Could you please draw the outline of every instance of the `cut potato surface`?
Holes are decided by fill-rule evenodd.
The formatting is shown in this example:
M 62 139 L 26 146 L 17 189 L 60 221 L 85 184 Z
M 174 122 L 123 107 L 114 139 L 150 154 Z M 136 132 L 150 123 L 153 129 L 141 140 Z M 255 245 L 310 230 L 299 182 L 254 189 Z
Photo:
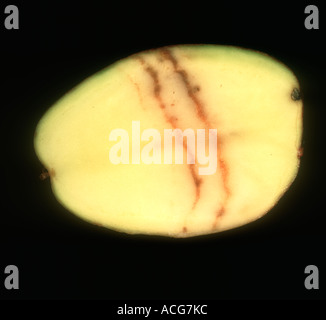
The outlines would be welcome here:
M 299 167 L 302 130 L 302 103 L 297 79 L 287 67 L 265 54 L 230 46 L 204 45 L 180 45 L 160 48 L 139 53 L 119 61 L 84 81 L 49 109 L 37 126 L 34 144 L 37 155 L 48 171 L 55 196 L 68 209 L 85 220 L 124 232 L 183 237 L 212 233 L 236 227 L 257 219 L 269 211 L 277 202 L 294 180 Z

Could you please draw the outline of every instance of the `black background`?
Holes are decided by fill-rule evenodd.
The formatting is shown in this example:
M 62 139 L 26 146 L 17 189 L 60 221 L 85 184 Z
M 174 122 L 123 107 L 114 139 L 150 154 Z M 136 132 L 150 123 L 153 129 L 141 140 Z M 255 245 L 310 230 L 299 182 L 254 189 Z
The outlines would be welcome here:
M 43 2 L 24 1 L 0 4 L 0 20 L 5 18 L 4 9 L 7 4 L 17 4 L 20 14 L 20 30 L 6 30 L 4 25 L 0 26 L 1 66 L 1 171 L 2 192 L 0 228 L 0 296 L 4 298 L 53 298 L 164 299 L 271 298 L 307 299 L 326 298 L 326 267 L 325 252 L 326 230 L 325 205 L 325 55 L 325 35 L 326 7 L 319 1 L 312 1 L 320 10 L 320 30 L 308 30 L 304 29 L 304 9 L 311 2 L 262 2 L 258 4 L 246 1 L 189 1 L 184 5 L 153 1 L 151 5 L 134 2 L 89 1 Z M 42 168 L 33 150 L 33 135 L 37 123 L 45 111 L 59 98 L 82 80 L 116 60 L 145 49 L 179 43 L 209 43 L 237 45 L 266 52 L 288 65 L 298 77 L 304 97 L 304 154 L 297 179 L 283 198 L 265 217 L 246 226 L 214 235 L 179 240 L 147 236 L 130 236 L 91 225 L 72 215 L 55 200 L 48 181 L 39 181 Z M 4 287 L 4 267 L 10 264 L 18 266 L 20 273 L 20 289 L 8 291 Z M 320 290 L 306 290 L 304 286 L 304 268 L 310 264 L 317 265 L 320 273 Z

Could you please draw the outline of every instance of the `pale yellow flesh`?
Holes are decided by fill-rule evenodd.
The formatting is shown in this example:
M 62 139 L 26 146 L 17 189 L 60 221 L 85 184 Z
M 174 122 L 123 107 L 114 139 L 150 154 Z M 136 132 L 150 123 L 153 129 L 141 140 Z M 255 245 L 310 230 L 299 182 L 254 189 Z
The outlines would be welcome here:
M 264 215 L 280 198 L 295 178 L 299 166 L 298 151 L 301 145 L 302 125 L 302 102 L 291 99 L 291 92 L 300 85 L 291 71 L 268 56 L 251 51 L 232 47 L 216 46 L 175 46 L 141 53 L 120 61 L 85 81 L 55 104 L 43 117 L 36 130 L 35 147 L 38 157 L 51 174 L 51 181 L 55 196 L 63 205 L 82 218 L 109 228 L 130 233 L 158 234 L 176 237 L 184 237 L 221 231 L 243 225 Z M 196 177 L 201 179 L 201 184 L 197 186 L 188 164 L 111 164 L 109 157 L 109 150 L 116 142 L 108 140 L 111 130 L 121 128 L 129 131 L 131 156 L 131 121 L 140 121 L 141 131 L 148 128 L 158 129 L 163 137 L 163 129 L 173 129 L 169 116 L 173 118 L 179 129 L 216 128 L 218 133 L 218 157 L 226 165 L 223 170 L 219 161 L 216 174 Z M 204 118 L 198 115 L 198 106 L 205 113 Z M 141 141 L 141 148 L 148 143 Z

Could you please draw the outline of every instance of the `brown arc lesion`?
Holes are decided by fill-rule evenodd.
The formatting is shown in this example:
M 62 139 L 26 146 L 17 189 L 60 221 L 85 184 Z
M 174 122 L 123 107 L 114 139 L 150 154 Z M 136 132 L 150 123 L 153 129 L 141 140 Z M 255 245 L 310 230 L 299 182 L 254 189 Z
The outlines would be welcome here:
M 153 92 L 156 99 L 160 108 L 163 112 L 166 120 L 172 127 L 173 129 L 177 129 L 177 123 L 178 119 L 176 115 L 171 115 L 167 110 L 166 106 L 162 98 L 161 93 L 162 88 L 159 79 L 158 71 L 150 64 L 144 60 L 145 59 L 141 57 L 137 57 L 146 72 L 148 73 L 151 78 L 153 82 Z M 194 209 L 200 197 L 200 186 L 202 179 L 198 177 L 195 170 L 196 164 L 187 164 L 195 186 L 195 192 L 196 196 L 192 208 Z M 183 140 L 183 147 L 186 152 L 187 145 Z M 192 158 L 194 156 L 191 154 Z
M 158 50 L 159 58 L 161 62 L 165 60 L 171 63 L 175 73 L 178 74 L 186 90 L 188 96 L 194 104 L 196 116 L 204 125 L 206 130 L 206 135 L 208 136 L 209 129 L 213 127 L 212 126 L 205 112 L 203 104 L 199 98 L 198 95 L 201 89 L 199 85 L 195 85 L 191 82 L 187 71 L 181 67 L 178 60 L 168 47 Z M 159 106 L 164 113 L 165 119 L 173 128 L 177 128 L 176 126 L 177 118 L 173 115 L 169 114 L 162 98 L 161 93 L 162 88 L 159 79 L 159 74 L 157 70 L 142 57 L 138 56 L 137 58 L 144 69 L 150 76 L 153 82 L 153 92 Z M 224 216 L 226 205 L 231 193 L 229 188 L 228 181 L 229 172 L 228 167 L 222 155 L 222 141 L 219 135 L 217 135 L 217 151 L 218 163 L 221 175 L 225 196 L 224 201 L 216 211 L 212 229 L 216 229 L 219 220 Z M 196 171 L 197 165 L 195 160 L 195 164 L 188 164 L 189 170 L 196 190 L 194 203 L 191 209 L 195 208 L 200 198 L 201 185 L 203 181 Z M 183 141 L 183 147 L 186 148 L 186 144 Z M 183 232 L 188 229 L 184 226 Z
M 198 93 L 200 91 L 200 87 L 197 85 L 193 85 L 189 79 L 189 75 L 180 65 L 177 58 L 172 53 L 168 48 L 161 49 L 161 54 L 163 58 L 171 62 L 175 72 L 179 75 L 187 91 L 189 98 L 193 101 L 195 108 L 197 117 L 204 123 L 206 130 L 206 135 L 208 135 L 209 128 L 213 128 L 205 112 L 203 103 L 199 100 Z M 222 152 L 222 142 L 221 137 L 217 134 L 217 153 L 219 169 L 220 169 L 225 196 L 223 203 L 221 205 L 220 209 L 217 210 L 215 214 L 215 219 L 213 223 L 213 229 L 216 229 L 218 220 L 219 220 L 224 216 L 225 212 L 225 208 L 231 194 L 228 182 L 229 174 L 229 170 L 227 165 L 223 157 Z
M 163 48 L 160 52 L 163 58 L 171 62 L 174 70 L 177 74 L 179 74 L 182 81 L 187 91 L 188 96 L 190 97 L 194 104 L 195 105 L 197 117 L 199 117 L 202 122 L 207 126 L 205 127 L 209 127 L 209 123 L 205 114 L 203 105 L 199 99 L 197 95 L 197 94 L 200 90 L 200 86 L 198 85 L 192 85 L 187 72 L 182 68 L 180 66 L 178 61 L 168 48 Z
M 202 182 L 202 178 L 200 178 L 197 174 L 195 170 L 196 165 L 194 164 L 188 164 L 189 169 L 195 186 L 195 199 L 192 208 L 193 209 L 195 208 L 200 198 L 200 189 Z M 186 148 L 185 144 L 184 147 L 185 148 Z

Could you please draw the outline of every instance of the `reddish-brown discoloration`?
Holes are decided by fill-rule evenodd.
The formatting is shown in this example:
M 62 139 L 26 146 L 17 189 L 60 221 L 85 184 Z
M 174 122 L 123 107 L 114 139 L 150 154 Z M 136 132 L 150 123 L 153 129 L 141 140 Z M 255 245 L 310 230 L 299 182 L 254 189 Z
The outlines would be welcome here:
M 219 158 L 219 167 L 221 171 L 221 175 L 224 188 L 224 190 L 226 194 L 227 198 L 231 195 L 231 193 L 228 184 L 228 174 L 229 176 L 228 168 L 224 160 L 220 157 Z
M 42 172 L 39 176 L 40 180 L 42 180 L 42 181 L 48 178 L 49 176 L 49 175 L 48 171 L 44 170 L 42 170 Z
M 209 129 L 213 127 L 208 119 L 204 110 L 204 106 L 197 95 L 201 90 L 200 86 L 192 84 L 186 71 L 180 65 L 177 59 L 167 47 L 159 51 L 160 55 L 159 60 L 161 63 L 165 60 L 170 61 L 173 67 L 174 72 L 178 74 L 186 90 L 187 94 L 194 104 L 196 115 L 206 128 L 206 135 L 208 137 Z M 231 194 L 230 189 L 228 184 L 229 172 L 228 168 L 222 155 L 222 138 L 218 135 L 216 136 L 217 144 L 217 160 L 220 171 L 225 197 L 220 209 L 218 210 L 213 224 L 213 228 L 217 227 L 218 220 L 225 214 L 225 208 Z M 161 85 L 159 81 L 158 72 L 141 57 L 137 57 L 147 73 L 149 74 L 153 81 L 154 87 L 153 89 L 155 97 L 161 109 L 163 109 L 166 120 L 170 123 L 173 128 L 176 128 L 177 118 L 168 114 L 164 103 L 161 96 Z M 192 208 L 194 209 L 200 198 L 200 188 L 203 180 L 200 178 L 195 170 L 197 164 L 188 164 L 189 169 L 196 189 L 195 200 Z M 186 148 L 185 142 L 182 147 Z
M 165 109 L 165 105 L 161 97 L 161 86 L 159 82 L 158 75 L 157 71 L 152 67 L 148 65 L 145 67 L 146 73 L 147 71 L 153 80 L 154 86 L 154 93 L 155 97 L 158 101 L 159 105 L 161 109 Z
M 52 167 L 49 172 L 50 177 L 53 178 L 54 178 L 56 174 L 54 169 Z
M 188 95 L 194 103 L 195 104 L 197 116 L 204 122 L 208 128 L 208 124 L 206 116 L 204 112 L 203 106 L 196 95 L 196 94 L 200 89 L 201 88 L 197 85 L 193 86 L 190 82 L 189 77 L 187 73 L 184 69 L 181 69 L 179 65 L 177 60 L 167 48 L 161 50 L 163 57 L 171 62 L 174 68 L 175 72 L 179 74 L 186 88 Z
M 214 222 L 213 223 L 213 230 L 216 229 L 217 225 L 218 225 L 218 221 L 223 217 L 225 213 L 225 209 L 223 205 L 216 213 Z
M 143 99 L 142 97 L 140 88 L 138 83 L 136 82 L 128 75 L 128 77 L 131 82 L 135 87 L 137 91 L 139 98 L 141 106 L 143 107 Z
M 145 71 L 149 74 L 153 81 L 154 85 L 154 90 L 153 88 L 155 99 L 157 100 L 160 107 L 163 110 L 165 118 L 171 125 L 174 129 L 177 128 L 176 122 L 178 121 L 178 118 L 174 116 L 169 115 L 165 107 L 165 105 L 162 99 L 161 94 L 161 86 L 159 82 L 158 73 L 153 67 L 144 61 L 144 59 L 140 58 L 139 59 L 139 60 L 145 69 Z M 197 175 L 194 169 L 194 165 L 192 164 L 188 164 L 189 169 L 196 188 L 196 195 L 195 200 L 193 205 L 193 209 L 195 207 L 200 197 L 200 186 L 201 180 Z M 183 147 L 186 151 L 187 146 L 183 140 Z
M 182 230 L 183 233 L 187 233 L 187 227 L 185 225 Z
M 52 168 L 48 171 L 44 169 L 43 168 L 42 172 L 39 177 L 41 179 L 39 180 L 44 180 L 48 178 L 48 177 L 53 178 L 54 178 L 56 174 L 54 169 Z
M 193 164 L 188 164 L 188 166 L 190 170 L 194 184 L 195 184 L 196 192 L 195 196 L 195 200 L 192 208 L 194 209 L 196 205 L 199 200 L 200 196 L 200 186 L 202 182 L 202 179 L 197 176 L 195 169 L 195 165 Z
M 204 107 L 200 100 L 196 94 L 200 91 L 200 87 L 197 85 L 191 85 L 187 72 L 179 66 L 179 64 L 177 60 L 170 50 L 166 48 L 161 50 L 163 57 L 171 62 L 176 73 L 178 73 L 187 90 L 187 93 L 193 102 L 196 108 L 196 113 L 200 120 L 205 124 L 206 130 L 206 134 L 208 137 L 208 129 L 212 127 L 204 111 Z M 224 208 L 231 194 L 228 184 L 228 177 L 229 175 L 228 168 L 222 156 L 222 143 L 221 139 L 219 135 L 217 135 L 217 150 L 218 164 L 220 169 L 223 186 L 225 193 L 225 199 L 221 211 L 224 214 L 225 209 Z M 223 216 L 219 212 L 219 217 Z M 213 223 L 216 224 L 217 220 Z
M 303 155 L 304 150 L 303 147 L 300 147 L 298 150 L 297 156 L 299 160 Z

